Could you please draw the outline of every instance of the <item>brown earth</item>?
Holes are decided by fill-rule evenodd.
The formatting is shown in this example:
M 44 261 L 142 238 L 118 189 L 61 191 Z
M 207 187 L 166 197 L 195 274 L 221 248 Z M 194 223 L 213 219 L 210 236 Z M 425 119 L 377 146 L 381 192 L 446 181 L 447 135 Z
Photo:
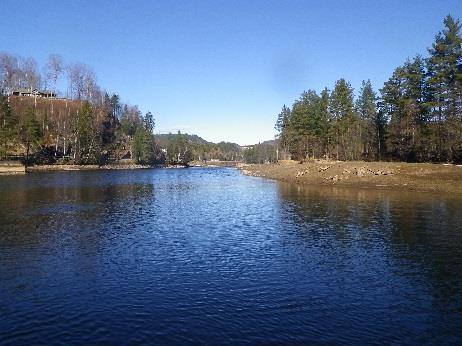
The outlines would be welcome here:
M 1 162 L 0 163 L 0 175 L 25 174 L 26 172 L 24 165 L 14 161 L 3 161 Z
M 462 165 L 385 162 L 363 162 L 359 161 L 351 162 L 316 160 L 310 162 L 300 163 L 294 161 L 284 160 L 276 164 L 244 165 L 239 166 L 243 174 L 308 185 L 317 185 L 340 186 L 360 188 L 385 189 L 462 194 Z

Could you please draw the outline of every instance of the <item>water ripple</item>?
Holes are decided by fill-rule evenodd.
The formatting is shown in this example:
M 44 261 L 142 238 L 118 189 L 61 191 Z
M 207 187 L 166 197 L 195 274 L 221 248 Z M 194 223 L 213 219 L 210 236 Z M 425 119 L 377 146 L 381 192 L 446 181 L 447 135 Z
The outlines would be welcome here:
M 447 196 L 417 195 L 403 193 L 306 188 L 241 175 L 233 169 L 193 169 L 189 170 L 159 170 L 51 173 L 6 178 L 0 184 L 0 344 L 174 344 L 307 343 L 460 343 L 462 339 L 462 221 L 462 200 Z

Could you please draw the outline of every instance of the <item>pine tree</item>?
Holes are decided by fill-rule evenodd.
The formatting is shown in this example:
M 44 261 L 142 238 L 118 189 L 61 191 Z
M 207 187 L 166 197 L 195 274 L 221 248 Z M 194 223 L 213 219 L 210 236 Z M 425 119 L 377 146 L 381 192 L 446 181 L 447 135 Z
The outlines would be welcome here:
M 155 120 L 151 112 L 147 112 L 143 120 L 145 130 L 151 133 L 153 132 L 155 125 Z
M 438 33 L 432 46 L 429 50 L 430 56 L 427 61 L 428 77 L 427 85 L 428 89 L 428 103 L 431 113 L 431 119 L 436 125 L 436 131 L 437 143 L 436 154 L 438 160 L 454 160 L 462 157 L 462 81 L 462 45 L 461 24 L 449 15 L 444 20 L 444 30 Z
M 26 164 L 30 163 L 29 162 L 29 157 L 31 150 L 35 150 L 40 147 L 40 141 L 42 137 L 42 133 L 40 127 L 40 123 L 37 121 L 35 111 L 32 107 L 28 107 L 26 111 L 25 118 L 25 122 L 21 130 L 21 137 L 22 141 L 26 148 Z
M 76 159 L 79 164 L 91 164 L 98 163 L 101 156 L 101 148 L 100 137 L 98 134 L 95 124 L 94 113 L 89 103 L 85 102 L 79 115 L 76 128 L 77 138 L 77 146 Z
M 359 157 L 359 149 L 360 145 L 358 137 L 359 133 L 359 123 L 354 108 L 354 102 L 353 89 L 350 84 L 344 79 L 340 79 L 336 83 L 330 97 L 330 103 L 329 107 L 333 120 L 333 124 L 332 129 L 335 135 L 336 153 L 338 159 L 342 158 L 347 160 L 356 159 Z
M 377 97 L 372 87 L 370 80 L 362 81 L 362 86 L 360 90 L 359 96 L 356 102 L 356 110 L 360 118 L 361 126 L 360 136 L 362 145 L 362 152 L 365 158 L 370 159 L 378 159 L 378 148 L 381 146 L 377 143 L 380 139 L 377 126 L 377 111 L 376 107 Z
M 6 96 L 0 95 L 0 158 L 4 158 L 9 155 L 10 148 L 14 146 L 17 133 L 17 118 L 14 114 L 9 106 Z

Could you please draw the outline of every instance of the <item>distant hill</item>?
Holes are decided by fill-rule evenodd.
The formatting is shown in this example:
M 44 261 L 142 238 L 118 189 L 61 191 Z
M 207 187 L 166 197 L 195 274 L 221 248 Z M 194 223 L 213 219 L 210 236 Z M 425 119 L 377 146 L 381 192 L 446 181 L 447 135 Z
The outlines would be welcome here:
M 181 134 L 182 137 L 186 139 L 186 141 L 193 144 L 206 145 L 210 145 L 215 144 L 205 140 L 199 136 L 194 134 L 193 135 L 187 134 Z M 177 139 L 180 135 L 176 134 L 169 133 L 167 134 L 157 134 L 155 135 L 161 147 L 166 147 L 169 141 Z
M 261 144 L 268 145 L 277 145 L 277 140 L 273 139 L 274 140 L 267 140 L 261 143 Z
M 186 152 L 194 160 L 208 160 L 217 159 L 223 161 L 235 161 L 242 160 L 242 149 L 238 144 L 223 141 L 218 143 L 209 142 L 197 135 L 183 134 L 159 134 L 155 135 L 156 140 L 160 147 L 167 150 L 167 157 L 172 156 L 172 160 L 178 153 L 184 156 Z

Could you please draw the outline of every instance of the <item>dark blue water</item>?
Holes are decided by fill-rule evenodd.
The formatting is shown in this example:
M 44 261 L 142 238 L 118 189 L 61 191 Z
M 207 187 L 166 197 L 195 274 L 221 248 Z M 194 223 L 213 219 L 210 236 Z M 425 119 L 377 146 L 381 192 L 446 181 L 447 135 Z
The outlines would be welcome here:
M 395 192 L 322 188 L 305 188 L 242 175 L 234 169 L 207 169 L 43 173 L 0 178 L 0 344 L 136 344 L 199 343 L 222 344 L 253 343 L 427 343 L 462 343 L 462 199 L 449 196 Z

